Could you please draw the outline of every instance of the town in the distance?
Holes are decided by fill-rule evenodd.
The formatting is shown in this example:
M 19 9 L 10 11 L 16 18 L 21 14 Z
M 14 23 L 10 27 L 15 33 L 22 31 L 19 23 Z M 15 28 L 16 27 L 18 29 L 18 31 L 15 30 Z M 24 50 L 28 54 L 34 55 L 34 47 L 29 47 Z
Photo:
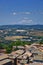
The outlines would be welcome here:
M 3 25 L 1 26 L 0 27 L 0 65 L 43 65 L 43 25 Z

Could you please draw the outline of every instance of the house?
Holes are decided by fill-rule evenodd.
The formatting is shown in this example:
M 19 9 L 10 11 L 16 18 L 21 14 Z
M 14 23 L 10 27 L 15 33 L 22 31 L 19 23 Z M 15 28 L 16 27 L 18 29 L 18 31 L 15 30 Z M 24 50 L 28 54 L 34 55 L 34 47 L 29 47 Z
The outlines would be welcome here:
M 0 65 L 12 65 L 12 61 L 8 59 L 7 59 L 0 61 Z
M 8 58 L 7 54 L 0 54 L 0 65 L 12 65 L 12 61 Z
M 5 53 L 6 51 L 6 49 L 0 49 L 0 53 Z

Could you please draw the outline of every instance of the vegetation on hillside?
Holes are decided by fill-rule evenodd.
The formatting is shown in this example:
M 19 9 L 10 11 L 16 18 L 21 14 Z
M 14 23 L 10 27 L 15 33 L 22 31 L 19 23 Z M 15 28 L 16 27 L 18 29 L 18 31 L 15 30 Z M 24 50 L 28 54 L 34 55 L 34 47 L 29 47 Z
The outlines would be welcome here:
M 6 44 L 0 43 L 0 49 L 6 49 L 6 52 L 9 53 L 12 51 L 13 46 L 16 46 L 16 51 L 18 49 L 17 46 L 22 46 L 27 45 L 25 44 L 31 45 L 31 42 L 27 42 L 18 40 L 16 42 L 12 42 L 8 44 Z

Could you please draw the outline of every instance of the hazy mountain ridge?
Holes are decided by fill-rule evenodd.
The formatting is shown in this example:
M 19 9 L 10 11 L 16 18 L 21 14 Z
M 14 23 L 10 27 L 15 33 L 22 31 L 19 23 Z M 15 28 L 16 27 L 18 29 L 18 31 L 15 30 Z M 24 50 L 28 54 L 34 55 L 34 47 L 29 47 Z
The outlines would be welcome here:
M 12 28 L 19 29 L 43 29 L 43 25 L 2 25 L 1 27 L 0 25 L 0 29 L 7 29 L 11 28 L 12 30 Z

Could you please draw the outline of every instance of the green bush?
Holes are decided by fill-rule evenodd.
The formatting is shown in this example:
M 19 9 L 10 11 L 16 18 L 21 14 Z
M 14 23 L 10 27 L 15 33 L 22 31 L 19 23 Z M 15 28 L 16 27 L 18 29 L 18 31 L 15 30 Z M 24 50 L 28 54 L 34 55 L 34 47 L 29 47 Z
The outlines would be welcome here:
M 6 51 L 7 53 L 11 53 L 12 49 L 8 47 L 7 46 Z

